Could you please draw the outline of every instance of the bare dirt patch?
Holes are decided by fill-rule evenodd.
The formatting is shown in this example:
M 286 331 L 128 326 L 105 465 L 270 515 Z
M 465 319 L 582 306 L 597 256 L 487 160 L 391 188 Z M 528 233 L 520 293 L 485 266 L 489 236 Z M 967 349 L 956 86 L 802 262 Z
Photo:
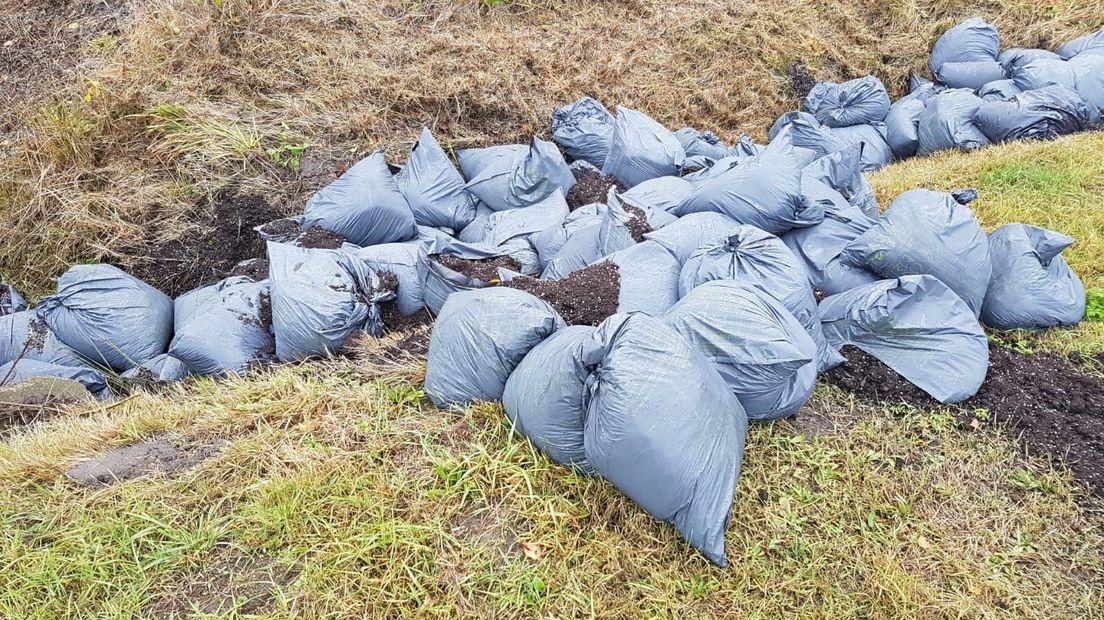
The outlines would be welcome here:
M 197 443 L 171 438 L 160 438 L 116 449 L 96 458 L 78 463 L 66 470 L 65 475 L 79 484 L 90 487 L 102 488 L 158 472 L 169 474 L 177 474 L 190 470 L 219 453 L 225 445 L 221 442 L 213 443 Z
M 617 311 L 620 289 L 620 278 L 617 266 L 607 261 L 578 270 L 559 280 L 547 280 L 527 277 L 515 278 L 501 285 L 525 291 L 549 303 L 569 325 L 597 325 Z
M 805 61 L 798 60 L 791 63 L 786 69 L 787 87 L 791 95 L 799 99 L 804 99 L 816 84 L 818 82 Z
M 519 271 L 522 267 L 517 260 L 509 256 L 502 256 L 483 259 L 466 259 L 454 256 L 441 254 L 432 258 L 441 265 L 466 276 L 486 282 L 498 279 L 498 271 L 500 267 L 514 271 Z
M 983 409 L 988 412 L 990 423 L 1004 426 L 1019 437 L 1028 452 L 1048 455 L 1067 465 L 1075 476 L 1099 495 L 1104 495 L 1104 380 L 1086 373 L 1075 364 L 1059 356 L 1047 354 L 1027 355 L 990 343 L 990 368 L 985 381 L 976 395 L 952 408 L 962 413 L 962 418 L 976 424 L 973 411 Z M 826 381 L 862 397 L 885 403 L 903 403 L 919 407 L 938 408 L 939 403 L 872 356 L 854 347 L 844 347 L 842 352 L 848 362 L 824 374 Z
M 285 588 L 293 583 L 300 571 L 282 565 L 272 558 L 261 556 L 248 556 L 231 553 L 214 561 L 175 590 L 164 595 L 149 605 L 145 610 L 146 614 L 156 618 L 179 618 L 195 613 L 212 615 L 233 612 L 240 614 L 259 614 L 273 611 L 275 600 L 275 590 Z
M 613 176 L 603 175 L 592 170 L 586 170 L 575 173 L 576 183 L 569 189 L 566 199 L 569 209 L 573 211 L 583 206 L 596 203 L 605 205 L 609 189 L 615 186 L 618 192 L 627 191 L 627 187 Z
M 0 386 L 0 440 L 9 436 L 19 429 L 57 415 L 64 406 L 80 403 L 88 403 L 94 400 L 84 386 L 73 380 L 55 377 L 37 377 L 12 385 Z
M 126 251 L 129 272 L 173 297 L 226 276 L 238 263 L 247 259 L 264 257 L 265 243 L 252 228 L 281 217 L 279 213 L 261 196 L 249 194 L 237 194 L 227 191 L 215 195 L 210 202 L 203 200 L 195 206 L 197 230 L 180 238 L 157 242 L 151 241 Z

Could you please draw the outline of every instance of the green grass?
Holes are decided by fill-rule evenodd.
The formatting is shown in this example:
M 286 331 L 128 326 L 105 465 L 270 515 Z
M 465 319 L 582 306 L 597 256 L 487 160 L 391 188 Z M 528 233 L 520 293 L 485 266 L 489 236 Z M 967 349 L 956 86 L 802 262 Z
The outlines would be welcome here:
M 0 445 L 0 616 L 13 618 L 140 617 L 148 606 L 227 554 L 264 555 L 298 572 L 297 581 L 279 590 L 265 617 L 346 618 L 416 616 L 791 617 L 1086 617 L 1104 605 L 1104 531 L 1078 507 L 1080 493 L 1067 474 L 1021 456 L 1012 441 L 991 430 L 963 433 L 948 415 L 908 409 L 878 411 L 823 389 L 800 425 L 754 425 L 727 536 L 729 568 L 717 569 L 603 481 L 584 478 L 548 461 L 514 432 L 497 404 L 444 413 L 428 405 L 419 389 L 420 365 L 394 367 L 384 380 L 368 361 L 279 368 L 249 381 L 199 381 L 181 392 L 137 396 L 105 411 L 71 414 Z M 202 441 L 228 441 L 221 455 L 180 476 L 134 480 L 96 493 L 74 487 L 60 475 L 74 460 L 168 430 Z M 816 432 L 820 418 L 830 419 L 834 428 Z

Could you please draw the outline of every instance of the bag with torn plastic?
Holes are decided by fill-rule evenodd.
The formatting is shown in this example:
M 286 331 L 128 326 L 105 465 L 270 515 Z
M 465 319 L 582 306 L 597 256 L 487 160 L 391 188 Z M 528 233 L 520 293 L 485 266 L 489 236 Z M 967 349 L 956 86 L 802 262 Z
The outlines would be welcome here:
M 673 525 L 690 545 L 720 567 L 727 564 L 724 535 L 740 470 L 747 429 L 747 416 L 715 367 L 676 332 L 657 319 L 641 314 L 616 314 L 598 326 L 583 361 L 593 371 L 587 382 L 584 453 L 589 466 L 654 517 Z
M 410 242 L 372 246 L 356 250 L 355 255 L 357 259 L 363 262 L 378 275 L 387 272 L 392 273 L 398 280 L 396 299 L 398 310 L 405 315 L 412 315 L 424 309 L 425 303 L 423 288 L 428 269 L 427 242 L 416 240 Z
M 30 359 L 55 364 L 71 366 L 82 366 L 86 365 L 80 353 L 61 342 L 44 321 L 34 310 L 26 310 L 0 317 L 0 363 L 6 363 L 19 359 Z
M 892 161 L 893 153 L 887 141 L 887 129 L 884 123 L 879 122 L 871 124 L 861 124 L 833 129 L 832 133 L 842 145 L 840 151 L 859 144 L 862 148 L 859 154 L 862 171 L 874 171 L 887 165 Z
M 272 326 L 275 337 L 277 359 L 286 362 L 331 355 L 340 351 L 349 336 L 355 331 L 364 330 L 375 336 L 383 334 L 379 303 L 394 298 L 394 292 L 381 289 L 379 277 L 352 254 L 339 250 L 307 249 L 269 242 L 268 249 L 270 268 Z
M 812 396 L 817 374 L 817 347 L 805 329 L 779 301 L 755 287 L 737 281 L 721 280 L 706 283 L 693 289 L 663 316 L 662 320 L 689 341 L 704 357 L 712 362 L 743 407 L 750 420 L 775 420 L 793 415 Z
M 457 292 L 449 297 L 437 318 L 431 334 L 425 380 L 425 391 L 438 407 L 447 407 L 461 405 L 476 401 L 500 400 L 509 376 L 530 350 L 566 324 L 549 304 L 526 292 L 506 287 L 491 287 L 485 289 Z
M 970 309 L 950 288 L 932 275 L 912 275 L 872 283 L 823 299 L 819 308 L 825 335 L 834 346 L 853 345 L 873 356 L 940 402 L 946 404 L 960 402 L 974 395 L 980 387 L 987 373 L 989 357 L 987 336 Z
M 1029 225 L 1016 223 L 1001 226 L 989 235 L 989 245 L 993 270 L 981 313 L 982 322 L 998 329 L 1037 329 L 1078 324 L 1085 314 L 1086 300 L 1085 288 L 1078 277 L 1070 268 L 1060 253 L 1073 243 L 1073 239 L 1060 233 Z
M 0 316 L 8 315 L 26 310 L 28 306 L 24 298 L 15 287 L 7 284 L 0 284 Z
M 466 260 L 482 260 L 508 256 L 507 251 L 482 244 L 472 244 L 453 240 L 451 243 L 438 245 L 429 249 L 425 282 L 423 289 L 423 294 L 426 306 L 435 315 L 439 314 L 448 297 L 454 293 L 479 289 L 488 286 L 488 281 L 468 276 L 446 266 L 437 260 L 439 256 L 449 256 Z
M 181 360 L 196 374 L 210 376 L 244 375 L 252 368 L 268 365 L 275 361 L 275 340 L 272 331 L 272 315 L 269 280 L 254 281 L 244 276 L 237 276 L 182 294 L 175 302 L 175 334 L 168 350 L 169 355 Z
M 58 339 L 95 364 L 101 364 L 122 372 L 165 351 L 173 332 L 173 300 L 144 282 L 111 265 L 96 264 L 92 265 L 76 265 L 68 269 L 58 280 L 58 293 L 40 300 L 36 309 Z

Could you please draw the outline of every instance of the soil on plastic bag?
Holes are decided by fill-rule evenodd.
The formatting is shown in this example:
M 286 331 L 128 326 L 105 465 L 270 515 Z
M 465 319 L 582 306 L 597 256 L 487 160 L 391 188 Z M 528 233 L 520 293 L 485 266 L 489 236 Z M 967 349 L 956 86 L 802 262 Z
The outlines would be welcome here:
M 504 268 L 514 271 L 520 271 L 521 265 L 517 260 L 509 256 L 501 256 L 484 259 L 466 259 L 454 256 L 441 254 L 433 257 L 439 264 L 468 277 L 487 282 L 498 278 L 498 268 Z
M 260 281 L 269 278 L 270 266 L 268 260 L 264 259 L 252 259 L 234 266 L 227 274 L 227 277 L 242 276 L 248 277 L 254 281 Z
M 260 229 L 264 234 L 275 238 L 290 238 L 300 235 L 300 226 L 295 220 L 288 218 L 282 218 L 264 224 Z
M 654 231 L 648 222 L 644 211 L 636 207 L 625 205 L 625 209 L 629 214 L 633 216 L 626 224 L 626 225 L 635 241 L 639 243 L 644 241 L 644 234 Z
M 385 333 L 407 332 L 422 326 L 432 324 L 434 319 L 427 309 L 423 308 L 419 311 L 410 315 L 405 315 L 399 310 L 397 298 L 379 303 L 381 320 L 383 324 Z M 392 271 L 382 271 L 377 274 L 380 281 L 379 289 L 393 291 L 397 296 L 401 285 L 399 279 Z
M 607 199 L 609 187 L 616 187 L 618 192 L 624 192 L 629 188 L 612 176 L 601 174 L 592 170 L 586 170 L 575 173 L 576 182 L 569 190 L 566 199 L 569 209 L 573 211 L 583 206 L 596 203 L 605 204 Z
M 311 249 L 339 249 L 346 241 L 345 237 L 337 233 L 323 229 L 317 226 L 313 226 L 299 235 L 296 239 L 297 244 L 301 247 Z
M 620 289 L 620 278 L 618 268 L 614 263 L 606 261 L 578 270 L 559 280 L 547 280 L 527 277 L 515 278 L 501 285 L 525 291 L 545 301 L 554 307 L 567 324 L 574 325 L 586 325 L 595 326 L 608 317 L 617 312 Z
M 238 263 L 246 259 L 264 257 L 266 245 L 253 228 L 282 216 L 264 198 L 256 195 L 238 194 L 226 191 L 215 195 L 210 202 L 200 202 L 194 207 L 201 230 L 178 239 L 159 242 L 150 241 L 123 251 L 128 257 L 128 264 L 123 265 L 130 273 L 173 297 L 203 285 L 220 280 Z
M 953 407 L 961 413 L 960 420 L 970 420 L 969 427 L 977 424 L 973 411 L 984 408 L 988 413 L 990 423 L 1004 425 L 1022 441 L 1029 453 L 1047 454 L 1069 466 L 1075 477 L 1087 485 L 1099 496 L 1104 496 L 1104 380 L 1084 372 L 1075 364 L 1059 356 L 1046 354 L 1027 355 L 990 343 L 990 366 L 985 382 L 975 396 Z M 923 407 L 938 407 L 939 403 L 874 357 L 855 347 L 845 346 L 841 352 L 847 360 L 845 364 L 824 374 L 826 381 L 862 397 L 887 403 L 902 403 Z

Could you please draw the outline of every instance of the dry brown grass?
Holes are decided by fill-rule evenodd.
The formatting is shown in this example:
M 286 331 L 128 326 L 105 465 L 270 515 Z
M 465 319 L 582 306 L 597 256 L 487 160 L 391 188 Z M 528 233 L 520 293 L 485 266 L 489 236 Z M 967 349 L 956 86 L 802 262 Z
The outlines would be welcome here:
M 0 272 L 37 293 L 50 288 L 48 280 L 73 261 L 102 257 L 151 231 L 161 237 L 178 234 L 185 206 L 229 181 L 262 190 L 288 213 L 300 209 L 305 194 L 338 165 L 378 147 L 400 158 L 422 125 L 431 126 L 446 146 L 457 147 L 519 140 L 546 131 L 551 108 L 584 95 L 644 110 L 670 126 L 695 125 L 733 138 L 745 131 L 761 137 L 772 118 L 798 104 L 785 73 L 791 62 L 804 59 L 820 79 L 847 78 L 874 72 L 895 90 L 903 87 L 909 71 L 923 69 L 928 48 L 940 32 L 962 18 L 982 14 L 1000 27 L 1006 45 L 1051 45 L 1100 26 L 1104 2 L 901 0 L 886 3 L 770 1 L 669 3 L 656 0 L 515 2 L 489 9 L 479 2 L 385 0 L 353 3 L 336 0 L 169 0 L 127 6 L 115 47 L 89 44 L 77 68 L 67 73 L 47 101 L 32 96 L 16 107 L 20 119 L 0 160 L 0 219 L 8 236 L 0 254 Z M 306 142 L 312 144 L 299 175 L 274 162 L 268 151 Z M 65 111 L 61 118 L 39 124 L 45 104 Z

